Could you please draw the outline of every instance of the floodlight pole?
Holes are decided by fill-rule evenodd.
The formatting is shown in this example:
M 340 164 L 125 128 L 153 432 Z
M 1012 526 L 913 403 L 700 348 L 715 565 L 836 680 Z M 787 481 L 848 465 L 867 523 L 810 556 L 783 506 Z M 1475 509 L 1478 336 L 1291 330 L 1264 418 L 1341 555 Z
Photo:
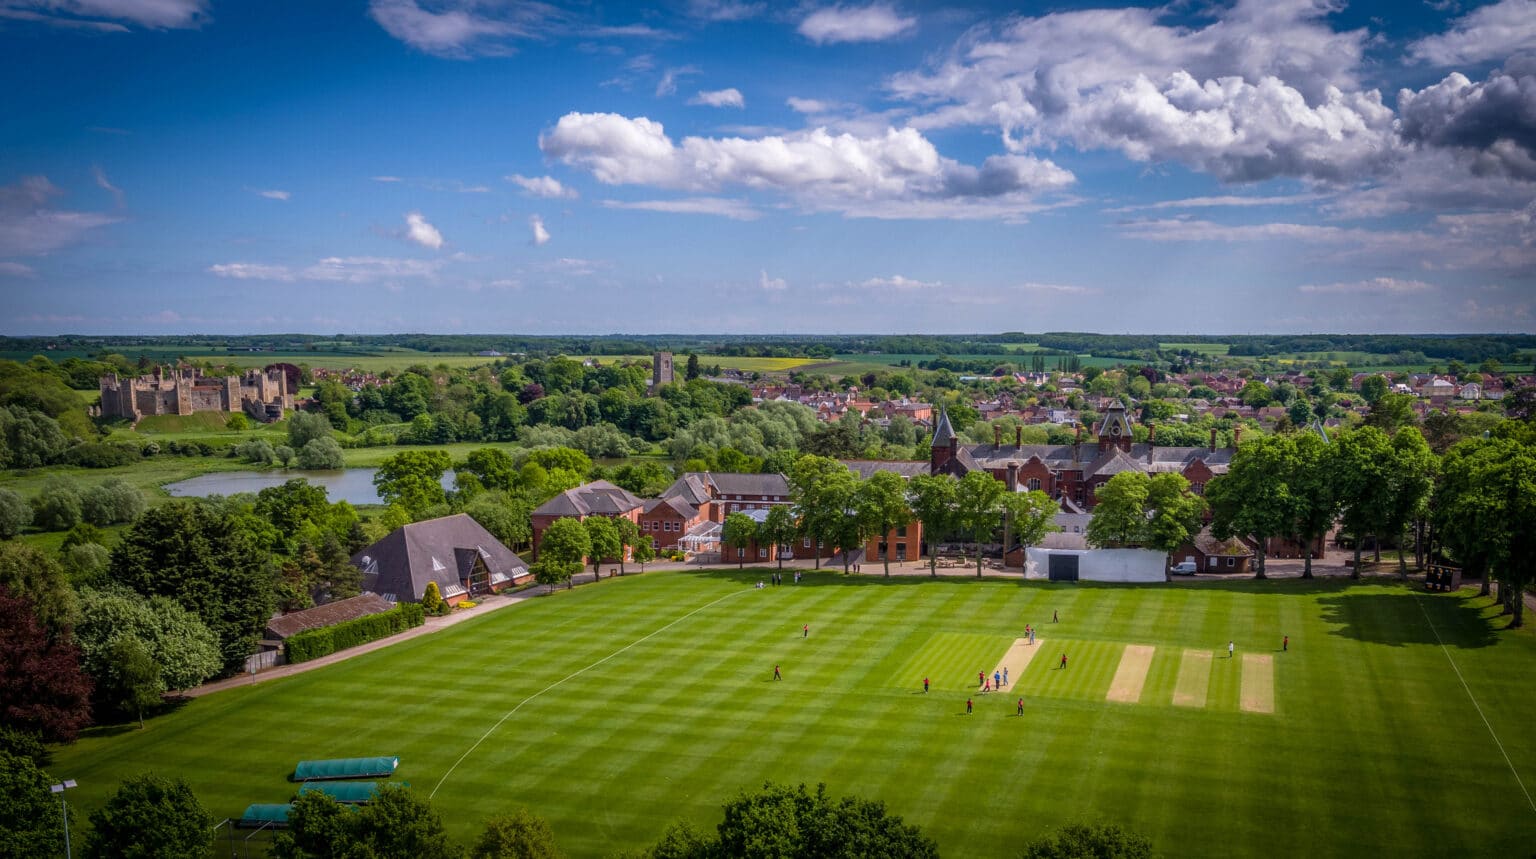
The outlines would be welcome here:
M 70 779 L 50 786 L 51 792 L 60 796 L 63 825 L 63 831 L 66 849 L 66 859 L 72 859 L 67 808 L 67 802 L 64 796 L 64 791 L 74 788 L 78 785 L 74 780 Z

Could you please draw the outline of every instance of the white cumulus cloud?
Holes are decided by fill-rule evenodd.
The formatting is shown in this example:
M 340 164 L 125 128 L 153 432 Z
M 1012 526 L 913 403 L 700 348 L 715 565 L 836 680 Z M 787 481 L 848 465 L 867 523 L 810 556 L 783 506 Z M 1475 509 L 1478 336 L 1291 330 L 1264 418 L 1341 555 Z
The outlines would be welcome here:
M 1455 21 L 1449 31 L 1418 40 L 1409 47 L 1409 54 L 1418 60 L 1437 66 L 1448 66 L 1504 59 L 1520 51 L 1536 49 L 1536 0 L 1502 0 L 1480 7 Z
M 407 226 L 406 238 L 424 247 L 436 250 L 441 248 L 444 242 L 443 236 L 437 228 L 427 221 L 424 215 L 419 212 L 411 212 L 406 214 L 405 218 Z
M 744 108 L 745 104 L 743 94 L 733 87 L 720 90 L 714 91 L 701 91 L 693 98 L 689 100 L 689 104 L 716 107 L 727 107 Z
M 915 28 L 916 18 L 901 15 L 890 5 L 877 3 L 866 6 L 854 6 L 836 5 L 814 11 L 803 20 L 797 29 L 801 35 L 818 44 L 881 41 L 897 37 Z
M 442 57 L 463 59 L 479 55 L 496 56 L 510 54 L 509 40 L 530 38 L 539 34 L 560 14 L 556 9 L 541 3 L 502 3 L 477 0 L 445 0 L 423 3 L 418 0 L 371 0 L 368 14 L 390 35 L 422 52 Z
M 783 291 L 787 288 L 788 284 L 783 278 L 776 278 L 770 277 L 766 270 L 761 270 L 758 285 L 763 290 L 773 292 Z
M 867 136 L 816 129 L 782 135 L 719 138 L 687 137 L 675 144 L 658 121 L 611 114 L 569 113 L 539 139 L 544 155 L 586 170 L 605 184 L 632 184 L 687 191 L 712 191 L 733 186 L 788 195 L 810 210 L 839 212 L 860 217 L 930 217 L 975 218 L 1004 217 L 1038 208 L 1032 198 L 1039 193 L 1060 190 L 1075 181 L 1071 173 L 1049 161 L 1025 155 L 1003 155 L 988 157 L 978 168 L 942 157 L 932 143 L 914 128 L 893 129 Z
M 905 277 L 901 275 L 894 275 L 890 277 L 873 277 L 860 282 L 856 285 L 864 288 L 898 290 L 915 290 L 935 288 L 944 285 L 939 281 L 924 281 Z
M 529 177 L 518 174 L 512 174 L 503 178 L 517 185 L 530 195 L 550 199 L 575 198 L 579 195 L 575 190 L 565 186 L 555 178 L 549 176 Z
M 541 246 L 549 242 L 551 237 L 545 226 L 544 222 L 541 216 L 536 214 L 529 217 L 529 222 L 531 233 L 531 242 L 536 246 Z
M 1297 288 L 1299 292 L 1315 294 L 1352 294 L 1365 293 L 1404 294 L 1425 292 L 1435 289 L 1433 285 L 1423 281 L 1402 279 L 1390 277 L 1377 277 L 1364 280 L 1348 282 L 1340 282 L 1318 285 L 1303 285 Z
M 603 200 L 603 207 L 614 209 L 652 211 L 679 214 L 700 214 L 713 215 L 741 221 L 756 220 L 761 214 L 748 203 L 740 200 L 714 197 L 691 197 L 676 199 L 631 201 Z
M 294 272 L 286 266 L 238 262 L 211 265 L 207 270 L 211 274 L 225 278 L 244 280 L 280 281 L 287 282 L 295 280 Z
M 264 198 L 281 201 L 288 201 L 291 196 L 290 192 L 283 190 L 268 189 L 270 190 L 258 190 L 254 193 Z

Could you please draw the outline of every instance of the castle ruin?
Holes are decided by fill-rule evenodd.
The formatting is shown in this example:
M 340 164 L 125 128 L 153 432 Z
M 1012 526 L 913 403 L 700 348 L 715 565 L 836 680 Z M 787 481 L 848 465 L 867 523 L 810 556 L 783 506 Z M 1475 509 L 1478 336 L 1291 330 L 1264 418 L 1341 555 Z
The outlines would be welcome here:
M 122 379 L 115 373 L 100 378 L 100 414 L 104 417 L 124 417 L 135 422 L 148 415 L 187 415 L 205 411 L 243 412 L 258 421 L 270 422 L 282 419 L 286 410 L 293 409 L 293 397 L 288 388 L 286 374 L 282 369 L 248 370 L 241 376 L 229 376 L 218 379 L 204 377 L 199 369 L 185 366 L 169 370 L 158 366 L 150 376 Z

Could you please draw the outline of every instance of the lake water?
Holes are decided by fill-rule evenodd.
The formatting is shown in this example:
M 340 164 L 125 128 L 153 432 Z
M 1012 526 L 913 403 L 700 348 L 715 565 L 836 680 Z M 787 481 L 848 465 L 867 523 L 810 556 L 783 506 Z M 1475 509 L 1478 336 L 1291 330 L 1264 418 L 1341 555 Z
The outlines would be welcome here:
M 244 493 L 255 493 L 266 488 L 279 486 L 294 478 L 304 478 L 311 484 L 325 487 L 331 502 L 345 500 L 354 505 L 376 505 L 382 503 L 373 484 L 376 468 L 352 468 L 350 469 L 314 471 L 291 469 L 264 471 L 239 471 L 211 473 L 166 485 L 165 490 L 174 497 L 203 497 Z M 442 483 L 445 489 L 452 489 L 454 473 L 451 469 L 443 475 Z

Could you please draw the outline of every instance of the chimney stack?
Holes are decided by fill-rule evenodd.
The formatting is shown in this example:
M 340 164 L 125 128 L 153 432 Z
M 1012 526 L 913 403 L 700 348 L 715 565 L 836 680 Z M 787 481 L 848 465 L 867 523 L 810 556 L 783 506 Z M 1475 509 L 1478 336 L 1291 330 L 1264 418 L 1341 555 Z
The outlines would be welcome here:
M 1209 449 L 1212 453 L 1216 450 L 1217 442 L 1217 429 L 1213 426 L 1210 430 L 1210 436 Z
M 1240 443 L 1243 428 L 1241 425 L 1234 425 L 1234 436 L 1233 447 L 1235 450 Z
M 1148 422 L 1148 443 L 1149 447 L 1155 445 L 1155 424 Z
M 1015 447 L 1018 448 L 1022 446 L 1022 425 L 1016 426 L 1015 437 Z
M 1001 427 L 996 425 L 993 426 L 994 434 L 994 447 L 1000 447 L 1001 443 Z
M 1019 462 L 1009 462 L 1007 468 L 1007 475 L 1006 486 L 1009 492 L 1016 492 L 1018 488 L 1018 482 Z

